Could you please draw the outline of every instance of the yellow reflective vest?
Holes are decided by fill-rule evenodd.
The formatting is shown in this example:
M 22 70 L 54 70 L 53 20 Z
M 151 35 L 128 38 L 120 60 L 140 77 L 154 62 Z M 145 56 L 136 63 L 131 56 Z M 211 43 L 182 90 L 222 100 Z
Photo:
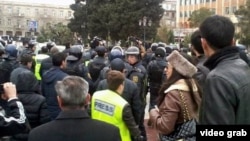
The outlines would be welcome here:
M 92 98 L 91 105 L 91 115 L 93 119 L 95 119 L 103 121 L 111 124 L 119 128 L 122 141 L 131 141 L 131 138 L 130 133 L 125 123 L 122 118 L 123 110 L 126 104 L 128 104 L 128 102 L 121 97 L 121 96 L 114 92 L 110 90 L 101 90 L 103 91 L 98 91 L 94 93 Z
M 34 57 L 36 63 L 35 66 L 35 75 L 37 79 L 37 80 L 41 80 L 41 77 L 39 71 L 40 71 L 41 63 L 42 60 L 48 58 L 49 56 L 50 55 L 43 54 L 39 54 Z

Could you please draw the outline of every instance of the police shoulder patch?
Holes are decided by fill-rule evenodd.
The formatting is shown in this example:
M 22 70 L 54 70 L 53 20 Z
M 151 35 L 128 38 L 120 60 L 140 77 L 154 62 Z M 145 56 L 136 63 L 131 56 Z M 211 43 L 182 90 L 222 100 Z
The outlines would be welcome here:
M 134 76 L 133 75 L 132 80 L 134 83 L 138 83 L 138 76 Z

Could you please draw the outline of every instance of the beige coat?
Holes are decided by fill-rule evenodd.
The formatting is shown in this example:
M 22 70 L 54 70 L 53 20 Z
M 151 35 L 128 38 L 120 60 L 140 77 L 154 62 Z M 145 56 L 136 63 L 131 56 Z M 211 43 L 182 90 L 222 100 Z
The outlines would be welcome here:
M 183 123 L 184 121 L 183 112 L 183 108 L 179 92 L 178 90 L 179 90 L 183 93 L 189 113 L 191 118 L 194 118 L 198 120 L 198 111 L 200 110 L 195 110 L 194 102 L 191 98 L 188 87 L 184 81 L 185 80 L 179 80 L 174 84 L 169 87 L 165 92 L 166 94 L 164 100 L 159 107 L 159 111 L 156 109 L 152 109 L 150 112 L 150 119 L 152 123 L 154 128 L 161 134 L 169 134 L 174 131 L 175 125 L 178 123 Z M 196 85 L 192 85 L 195 92 L 195 96 L 199 103 L 201 102 L 201 99 L 198 93 Z

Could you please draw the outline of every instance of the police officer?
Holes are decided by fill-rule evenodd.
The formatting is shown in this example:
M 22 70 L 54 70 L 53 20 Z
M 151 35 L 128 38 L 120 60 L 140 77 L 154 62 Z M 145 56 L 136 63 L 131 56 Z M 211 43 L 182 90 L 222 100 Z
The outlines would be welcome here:
M 3 60 L 0 64 L 0 78 L 2 82 L 9 82 L 10 80 L 10 75 L 13 69 L 17 68 L 19 66 L 19 62 L 17 60 L 17 56 L 18 50 L 17 50 L 15 45 L 9 44 L 10 45 L 6 45 L 5 50 L 5 54 L 2 55 L 4 62 Z
M 144 125 L 144 116 L 145 112 L 144 112 L 146 104 L 147 82 L 147 73 L 145 67 L 142 65 L 141 60 L 141 54 L 138 47 L 134 46 L 130 46 L 132 47 L 129 47 L 125 53 L 126 53 L 126 57 L 127 61 L 131 66 L 131 68 L 130 70 L 126 70 L 128 71 L 127 76 L 127 78 L 131 80 L 135 83 L 136 83 L 138 87 L 141 100 L 143 104 L 142 105 L 141 109 L 142 113 L 140 119 L 139 127 L 141 131 L 141 135 L 145 138 L 143 139 L 146 140 L 146 131 Z
M 19 57 L 19 59 L 21 55 L 27 54 L 32 55 L 33 59 L 31 70 L 34 74 L 35 72 L 35 65 L 36 67 L 35 54 L 36 56 L 35 52 L 37 44 L 37 42 L 33 40 L 30 40 L 28 44 L 28 47 L 24 49 L 21 53 Z
M 145 56 L 143 57 L 142 62 L 143 65 L 146 69 L 147 67 L 147 66 L 151 60 L 155 60 L 154 59 L 155 54 L 154 53 L 157 47 L 158 47 L 158 43 L 152 43 L 150 47 L 147 51 Z
M 155 60 L 150 61 L 150 62 L 147 69 L 148 73 L 149 90 L 150 94 L 150 98 L 149 111 L 156 105 L 156 100 L 158 96 L 158 92 L 163 81 L 165 77 L 164 76 L 164 70 L 167 65 L 166 58 L 165 60 L 166 53 L 165 48 L 161 47 L 158 47 L 155 52 Z M 148 123 L 149 126 L 151 126 L 150 120 Z
M 100 71 L 106 66 L 108 66 L 109 62 L 105 55 L 106 55 L 106 48 L 103 46 L 100 46 L 96 47 L 95 51 L 97 52 L 97 56 L 92 60 L 89 63 L 88 67 L 91 77 L 94 83 L 98 78 L 100 73 Z
M 96 55 L 97 54 L 95 50 L 100 44 L 101 39 L 99 37 L 95 36 L 93 39 L 92 41 L 91 39 L 90 45 L 90 49 L 86 51 L 85 58 L 87 60 L 86 65 L 88 65 L 88 61 L 94 58 Z
M 90 91 L 93 86 L 91 78 L 89 74 L 88 68 L 85 66 L 83 58 L 83 53 L 81 49 L 81 45 L 73 45 L 69 50 L 69 54 L 66 59 L 67 63 L 67 65 L 65 71 L 67 74 L 72 75 L 79 76 L 83 78 L 87 81 L 88 81 L 90 89 Z

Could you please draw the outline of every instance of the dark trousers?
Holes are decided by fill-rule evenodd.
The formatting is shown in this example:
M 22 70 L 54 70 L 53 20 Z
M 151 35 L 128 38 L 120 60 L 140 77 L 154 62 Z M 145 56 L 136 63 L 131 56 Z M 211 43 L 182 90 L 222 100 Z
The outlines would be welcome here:
M 155 105 L 157 105 L 157 100 L 159 93 L 158 95 L 159 87 L 154 87 L 150 86 L 150 96 L 149 107 L 149 111 L 154 108 Z
M 147 141 L 147 135 L 146 130 L 144 124 L 144 123 L 145 109 L 146 105 L 143 105 L 142 109 L 141 116 L 139 123 L 139 128 L 141 132 L 141 136 L 145 137 L 144 138 L 143 141 Z

